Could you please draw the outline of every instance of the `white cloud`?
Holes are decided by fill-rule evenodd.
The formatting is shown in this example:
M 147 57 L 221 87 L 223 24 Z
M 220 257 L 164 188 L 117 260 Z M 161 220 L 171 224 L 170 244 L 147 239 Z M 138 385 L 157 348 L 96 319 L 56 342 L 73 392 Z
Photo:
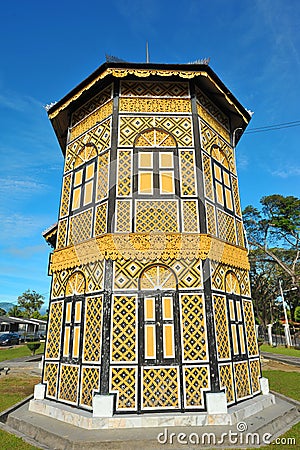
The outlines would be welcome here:
M 287 168 L 283 168 L 276 170 L 271 171 L 271 173 L 274 177 L 275 176 L 282 178 L 287 178 L 296 176 L 300 176 L 300 167 L 285 167 Z

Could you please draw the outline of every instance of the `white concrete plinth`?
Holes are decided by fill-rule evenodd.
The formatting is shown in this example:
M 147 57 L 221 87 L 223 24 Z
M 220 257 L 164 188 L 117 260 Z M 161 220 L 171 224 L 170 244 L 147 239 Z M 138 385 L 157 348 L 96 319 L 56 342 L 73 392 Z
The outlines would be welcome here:
M 40 383 L 34 386 L 34 399 L 37 400 L 43 400 L 45 397 L 45 393 L 46 385 Z
M 267 378 L 263 377 L 259 380 L 260 382 L 260 386 L 261 392 L 264 396 L 265 395 L 269 394 L 269 382 Z
M 93 398 L 93 417 L 112 417 L 114 413 L 114 400 L 115 396 L 113 395 L 105 395 L 96 394 Z
M 206 398 L 207 410 L 208 414 L 227 414 L 227 401 L 225 392 L 217 392 L 213 393 L 206 393 Z
M 233 425 L 246 418 L 275 404 L 275 397 L 271 394 L 266 395 L 261 395 L 228 408 L 227 413 L 206 413 L 208 412 L 182 413 L 178 412 L 153 414 L 153 413 L 139 415 L 135 414 L 130 415 L 120 414 L 109 417 L 96 417 L 93 411 L 80 410 L 68 405 L 55 403 L 46 399 L 40 400 L 35 399 L 30 401 L 29 407 L 29 411 L 47 416 L 52 418 L 81 428 L 90 429 L 118 429 L 151 427 L 155 428 L 160 427 L 200 426 L 213 425 Z M 102 407 L 103 407 L 107 414 L 111 405 L 107 399 L 107 404 L 98 408 L 98 412 L 104 414 Z M 211 409 L 216 399 L 214 396 L 214 400 L 211 404 Z M 106 396 L 109 398 L 114 396 Z

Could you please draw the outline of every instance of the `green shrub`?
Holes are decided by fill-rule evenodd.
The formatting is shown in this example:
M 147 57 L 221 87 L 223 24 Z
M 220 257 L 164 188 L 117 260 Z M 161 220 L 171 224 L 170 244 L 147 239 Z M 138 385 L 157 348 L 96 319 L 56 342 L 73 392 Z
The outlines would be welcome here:
M 40 345 L 41 345 L 40 342 L 30 342 L 26 344 L 28 345 L 27 346 L 31 352 L 32 355 L 35 355 L 36 350 L 39 349 Z

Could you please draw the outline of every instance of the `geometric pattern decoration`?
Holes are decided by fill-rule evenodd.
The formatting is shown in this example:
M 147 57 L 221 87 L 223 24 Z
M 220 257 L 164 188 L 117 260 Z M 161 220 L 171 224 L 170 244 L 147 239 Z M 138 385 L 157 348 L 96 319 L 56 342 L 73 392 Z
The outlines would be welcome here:
M 217 233 L 216 228 L 215 207 L 214 206 L 207 202 L 206 203 L 206 209 L 207 229 L 207 233 L 213 236 L 216 236 Z
M 66 280 L 72 272 L 73 269 L 67 269 L 69 270 L 65 270 L 53 272 L 52 277 L 51 295 L 51 299 L 59 298 L 60 297 L 64 297 L 65 293 L 65 286 Z
M 154 128 L 143 132 L 139 134 L 135 140 L 134 144 L 135 148 L 142 147 L 156 147 L 154 148 L 163 147 L 176 147 L 176 141 L 174 137 L 169 133 L 163 130 Z
M 237 399 L 241 399 L 241 398 L 249 396 L 251 392 L 250 391 L 250 382 L 249 377 L 248 362 L 246 361 L 244 362 L 234 363 L 234 376 L 235 380 L 236 390 Z
M 62 219 L 64 220 L 59 220 L 58 231 L 57 243 L 56 248 L 62 248 L 66 246 L 66 239 L 67 227 L 68 219 Z
M 100 153 L 104 150 L 110 147 L 111 133 L 111 118 L 110 118 L 98 124 L 86 133 L 77 139 L 67 146 L 66 158 L 65 163 L 65 172 L 72 170 L 74 166 L 78 166 L 81 159 L 81 164 L 86 161 Z M 87 155 L 80 155 L 80 158 L 77 158 L 77 153 L 82 151 L 84 148 L 95 149 L 96 153 L 92 152 Z
M 47 337 L 45 353 L 45 359 L 58 359 L 60 355 L 60 349 L 62 326 L 62 320 L 63 302 L 52 302 L 50 305 L 50 311 L 49 316 Z
M 244 235 L 243 226 L 242 222 L 236 219 L 236 223 L 237 237 L 237 242 L 239 246 L 244 247 L 245 247 L 244 239 Z
M 178 282 L 178 289 L 185 289 L 202 288 L 202 277 L 201 260 L 195 259 L 191 260 L 185 259 L 176 260 L 168 259 L 161 262 L 171 268 L 175 272 Z M 119 259 L 114 262 L 114 289 L 119 289 L 123 290 L 128 289 L 138 289 L 138 281 L 142 271 L 148 263 L 122 259 Z
M 94 236 L 98 236 L 99 235 L 107 232 L 107 225 L 106 227 L 107 219 L 107 202 L 104 202 L 96 207 L 96 211 L 94 229 Z
M 83 362 L 100 362 L 101 354 L 101 346 L 102 324 L 102 296 L 97 297 L 90 297 L 86 298 L 85 307 L 84 333 L 83 352 Z
M 176 83 L 178 82 L 167 82 L 129 81 L 121 81 L 121 87 L 120 96 L 125 97 L 189 97 L 189 87 L 188 83 L 184 82 Z
M 260 361 L 257 359 L 253 360 L 249 360 L 251 377 L 252 388 L 252 392 L 253 394 L 259 392 L 260 390 L 260 381 L 259 383 L 260 375 Z
M 181 321 L 183 348 L 183 361 L 199 361 L 208 360 L 208 352 L 206 336 L 206 329 L 205 312 L 204 301 L 202 295 L 184 294 L 180 294 L 181 314 Z
M 86 293 L 90 293 L 102 290 L 103 286 L 104 266 L 103 260 L 99 260 L 82 266 L 82 271 L 85 275 L 86 279 Z
M 131 200 L 117 200 L 116 203 L 117 208 L 116 209 L 116 213 L 115 230 L 116 232 L 127 233 L 131 232 L 132 223 L 131 222 Z
M 59 399 L 68 402 L 73 403 L 77 403 L 78 395 L 79 373 L 79 366 L 61 364 L 61 371 L 59 379 L 60 379 L 59 388 Z
M 148 98 L 121 98 L 119 108 L 120 112 L 143 113 L 162 113 L 166 112 L 177 113 L 191 113 L 191 103 L 189 99 L 176 99 L 156 98 L 152 99 Z
M 235 166 L 234 161 L 233 152 L 230 146 L 224 141 L 222 139 L 217 133 L 204 122 L 200 119 L 201 129 L 201 141 L 203 149 L 208 153 L 211 154 L 212 146 L 215 144 L 226 158 L 228 162 L 229 166 L 231 172 L 235 173 Z
M 191 366 L 187 367 L 184 367 L 184 380 L 185 388 L 184 392 L 185 398 L 185 408 L 196 407 L 204 407 L 203 391 L 211 389 L 210 388 L 209 371 L 208 366 Z
M 213 201 L 214 201 L 214 194 L 211 169 L 211 159 L 209 156 L 204 153 L 202 153 L 203 167 L 204 181 L 205 193 L 206 197 Z
M 92 208 L 83 212 L 73 216 L 70 219 L 69 228 L 68 245 L 75 245 L 90 238 L 92 230 Z
M 137 344 L 136 340 L 137 330 L 137 313 L 136 296 L 129 297 L 123 296 L 113 296 L 112 313 L 112 327 L 111 350 L 111 360 L 114 361 L 122 362 L 136 361 L 136 350 Z
M 226 293 L 225 280 L 225 276 L 228 271 L 233 271 L 237 277 L 239 285 L 241 291 L 241 295 L 246 296 L 250 296 L 250 284 L 249 275 L 248 271 L 243 269 L 233 268 L 224 264 L 215 261 L 211 261 L 211 270 L 212 274 L 211 276 L 212 288 L 216 290 L 220 290 Z
M 75 154 L 72 163 L 72 168 L 76 169 L 76 168 L 85 163 L 93 159 L 97 156 L 97 149 L 95 145 L 90 143 L 86 144 L 83 144 L 80 148 L 79 147 Z
M 178 367 L 174 366 L 172 367 L 144 367 L 142 375 L 142 401 L 144 409 L 153 408 L 180 408 L 179 397 L 179 372 Z
M 99 367 L 82 367 L 81 378 L 81 385 L 80 404 L 83 406 L 92 408 L 93 393 L 99 391 L 100 371 Z
M 136 367 L 111 367 L 110 382 L 110 392 L 117 392 L 117 403 L 116 410 L 122 410 L 126 409 L 128 410 L 132 410 L 136 409 L 136 395 L 137 375 L 137 371 Z
M 185 197 L 186 196 L 196 196 L 195 173 L 195 169 L 194 150 L 185 150 L 180 152 L 180 168 L 181 190 L 181 195 Z
M 105 119 L 112 114 L 113 110 L 113 101 L 109 101 L 108 103 L 99 108 L 84 119 L 75 126 L 70 130 L 70 141 L 75 139 L 82 134 L 93 127 L 98 123 Z
M 227 402 L 228 404 L 232 403 L 235 399 L 233 383 L 233 382 L 232 366 L 230 362 L 229 364 L 220 364 L 219 367 L 220 385 L 221 389 L 225 388 L 226 392 Z
M 168 232 L 178 232 L 178 203 L 176 200 L 156 201 L 143 201 L 141 200 L 136 202 L 135 228 L 136 232 L 151 232 L 155 231 Z
M 57 394 L 58 373 L 58 364 L 45 362 L 45 366 L 44 371 L 43 381 L 47 386 L 46 395 L 50 397 L 54 397 L 55 398 Z
M 91 98 L 91 99 L 78 109 L 72 114 L 72 126 L 73 126 L 80 121 L 85 117 L 94 111 L 102 105 L 112 98 L 112 85 L 110 85 L 95 96 Z
M 236 245 L 236 241 L 235 222 L 234 217 L 218 209 L 217 210 L 217 220 L 219 232 L 219 238 L 224 240 L 234 245 Z
M 96 200 L 97 202 L 107 197 L 108 193 L 108 177 L 109 165 L 110 151 L 107 151 L 99 156 L 98 159 L 98 167 L 97 188 L 97 195 Z
M 183 231 L 185 232 L 198 233 L 199 231 L 198 205 L 197 201 L 195 200 L 188 200 L 182 202 L 183 218 Z
M 140 290 L 155 290 L 159 289 L 162 290 L 166 290 L 170 289 L 175 290 L 176 288 L 176 279 L 173 273 L 170 269 L 166 267 L 161 265 L 155 264 L 156 265 L 151 265 L 144 270 L 141 275 L 140 280 Z
M 257 356 L 258 354 L 258 349 L 256 333 L 253 309 L 252 301 L 247 300 L 243 299 L 243 307 L 246 329 L 247 339 L 248 355 L 251 356 Z
M 68 174 L 70 175 L 65 176 L 63 180 L 63 186 L 61 200 L 60 217 L 64 217 L 64 216 L 68 215 L 69 211 L 70 191 L 71 185 L 72 174 Z
M 132 167 L 131 169 L 132 163 L 132 152 L 130 151 L 118 150 L 118 171 L 117 196 L 131 196 L 131 181 L 132 173 L 131 175 Z
M 214 313 L 216 332 L 218 359 L 230 359 L 230 354 L 229 335 L 227 313 L 226 301 L 225 297 L 219 296 L 214 295 Z
M 234 201 L 235 211 L 236 215 L 241 216 L 241 209 L 239 196 L 238 185 L 237 177 L 231 176 L 231 180 L 233 192 Z
M 197 107 L 198 115 L 208 123 L 214 130 L 218 132 L 218 134 L 224 138 L 227 142 L 230 142 L 230 133 L 221 126 L 220 123 L 215 120 L 200 104 L 197 104 Z
M 232 293 L 237 295 L 241 295 L 239 283 L 236 275 L 233 271 L 229 271 L 226 273 L 225 280 L 225 289 L 227 293 Z
M 224 134 L 226 130 L 227 132 L 227 136 L 229 136 L 229 132 L 230 128 L 229 118 L 217 107 L 212 103 L 210 99 L 197 87 L 196 86 L 197 106 L 200 106 L 206 110 L 209 114 L 204 118 L 208 121 L 211 120 L 213 124 L 217 125 L 216 124 L 217 120 L 219 127 L 221 124 Z
M 132 117 L 128 116 L 120 116 L 119 129 L 119 145 L 132 147 L 137 136 L 139 134 L 147 129 L 155 127 L 163 129 L 173 135 L 179 146 L 193 146 L 192 123 L 190 117 L 181 116 L 177 117 L 164 117 L 158 116 L 154 117 L 142 116 L 139 117 L 135 116 Z

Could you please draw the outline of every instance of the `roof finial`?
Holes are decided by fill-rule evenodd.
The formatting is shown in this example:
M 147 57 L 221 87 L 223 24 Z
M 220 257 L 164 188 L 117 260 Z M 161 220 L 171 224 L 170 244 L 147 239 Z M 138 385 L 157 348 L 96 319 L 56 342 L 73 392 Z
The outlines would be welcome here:
M 146 63 L 149 63 L 150 61 L 149 52 L 149 48 L 148 41 L 146 41 Z

